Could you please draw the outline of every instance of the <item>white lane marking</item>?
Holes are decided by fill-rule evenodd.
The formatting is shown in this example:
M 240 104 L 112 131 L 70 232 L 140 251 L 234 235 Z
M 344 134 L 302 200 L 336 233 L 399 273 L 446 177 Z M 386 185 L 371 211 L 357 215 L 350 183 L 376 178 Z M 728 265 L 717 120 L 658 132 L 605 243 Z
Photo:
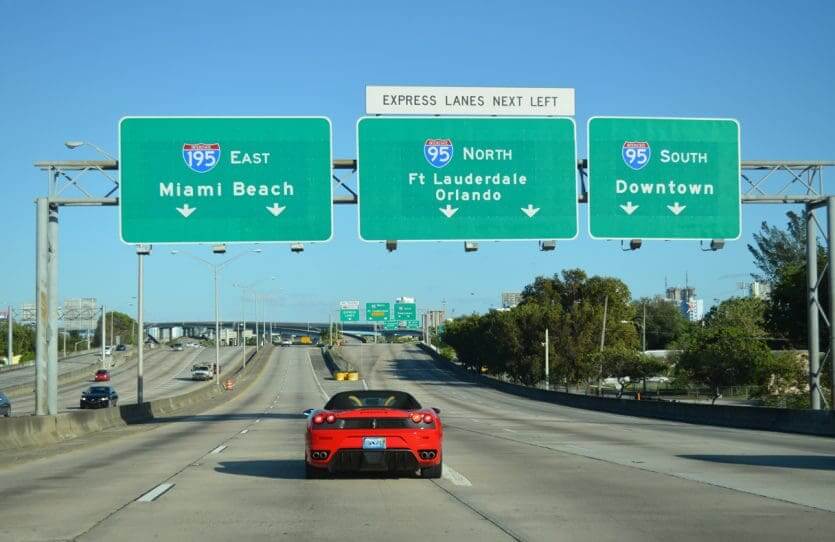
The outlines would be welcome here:
M 481 422 L 477 419 L 473 418 L 471 418 L 471 422 L 472 421 L 476 423 L 480 423 Z
M 240 430 L 240 434 L 247 434 L 249 430 L 250 429 L 245 429 L 241 431 Z
M 210 454 L 216 455 L 217 454 L 221 453 L 223 450 L 227 448 L 227 445 L 220 445 L 211 451 Z
M 517 431 L 512 429 L 507 428 L 503 428 L 503 430 L 513 433 L 517 433 Z
M 176 485 L 172 483 L 162 483 L 150 491 L 138 498 L 136 502 L 152 502 L 172 488 Z
M 446 479 L 455 485 L 460 486 L 471 487 L 472 483 L 463 475 L 448 465 L 444 464 L 443 467 L 442 478 Z
M 368 390 L 368 386 L 366 380 L 364 379 L 362 379 L 363 388 L 366 390 Z
M 307 360 L 308 360 L 310 368 L 316 383 L 322 395 L 326 400 L 329 399 L 329 395 L 325 391 L 322 385 L 317 376 L 310 357 L 309 352 L 306 351 Z
M 258 423 L 262 420 L 260 419 L 261 418 L 257 419 L 254 421 L 254 423 Z

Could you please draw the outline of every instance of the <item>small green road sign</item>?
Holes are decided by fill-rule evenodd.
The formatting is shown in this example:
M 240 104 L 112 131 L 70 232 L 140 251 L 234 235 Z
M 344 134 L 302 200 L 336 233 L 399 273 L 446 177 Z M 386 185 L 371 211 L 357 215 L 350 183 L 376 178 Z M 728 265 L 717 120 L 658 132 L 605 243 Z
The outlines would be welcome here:
M 436 329 L 437 333 L 442 334 L 445 332 L 445 324 L 439 324 Z
M 340 309 L 340 322 L 355 322 L 360 320 L 360 313 L 359 309 Z
M 406 327 L 410 329 L 418 329 L 421 327 L 420 322 L 419 320 L 410 320 L 406 322 Z
M 387 321 L 385 322 L 384 323 L 384 329 L 389 331 L 393 330 L 397 330 L 399 327 L 399 322 L 397 321 Z
M 738 239 L 741 232 L 740 178 L 740 128 L 737 121 L 728 119 L 690 119 L 593 117 L 588 122 L 589 230 L 592 238 L 615 239 Z
M 228 117 L 125 117 L 119 125 L 120 216 L 121 239 L 128 244 L 149 243 L 271 242 L 328 241 L 332 232 L 332 185 L 331 126 L 328 118 Z
M 444 240 L 451 241 L 567 239 L 577 236 L 577 198 L 575 125 L 572 118 L 406 118 L 366 117 L 359 120 L 357 127 L 358 153 L 359 225 L 360 237 L 367 241 L 400 240 Z
M 416 320 L 416 303 L 395 303 L 394 308 L 394 319 L 399 320 Z
M 366 321 L 382 321 L 389 320 L 391 315 L 390 308 L 390 303 L 366 303 Z

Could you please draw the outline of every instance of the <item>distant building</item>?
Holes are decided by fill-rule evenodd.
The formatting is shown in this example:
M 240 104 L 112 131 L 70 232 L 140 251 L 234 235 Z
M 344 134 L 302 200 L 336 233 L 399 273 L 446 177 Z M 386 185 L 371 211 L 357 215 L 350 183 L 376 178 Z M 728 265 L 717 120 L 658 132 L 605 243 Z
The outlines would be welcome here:
M 691 287 L 680 288 L 678 287 L 668 287 L 666 290 L 666 299 L 670 301 L 680 302 L 682 301 L 686 301 L 696 296 L 696 292 L 695 288 Z
M 704 317 L 704 300 L 693 297 L 686 301 L 682 301 L 680 307 L 683 315 L 691 322 L 700 322 Z
M 398 303 L 415 303 L 415 298 L 413 297 L 404 296 L 396 298 L 395 302 Z
M 521 303 L 522 299 L 522 294 L 518 292 L 503 292 L 501 295 L 501 304 L 502 308 L 508 309 L 513 308 L 517 306 Z
M 680 311 L 689 321 L 694 322 L 701 321 L 704 317 L 704 300 L 696 298 L 696 289 L 688 286 L 683 288 L 677 287 L 666 287 L 665 300 L 674 304 L 678 307 Z
M 769 300 L 770 298 L 772 289 L 770 284 L 763 282 L 758 281 L 754 281 L 750 284 L 749 291 L 749 296 L 756 299 Z

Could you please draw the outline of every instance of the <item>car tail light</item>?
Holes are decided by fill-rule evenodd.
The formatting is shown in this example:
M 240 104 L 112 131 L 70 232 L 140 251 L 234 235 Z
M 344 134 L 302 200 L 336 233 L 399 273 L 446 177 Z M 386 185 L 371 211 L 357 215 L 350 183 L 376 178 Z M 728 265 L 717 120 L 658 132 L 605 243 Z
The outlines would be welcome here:
M 411 420 L 415 423 L 419 423 L 423 420 L 423 416 L 419 413 L 413 413 L 411 416 Z
M 330 424 L 334 423 L 336 419 L 334 415 L 332 414 L 328 414 L 325 419 L 325 421 L 329 424 Z
M 433 421 L 433 419 L 431 415 L 429 414 L 424 414 L 422 418 L 423 423 L 428 424 L 432 423 Z
M 323 416 L 320 414 L 316 414 L 313 418 L 313 423 L 319 425 L 317 424 L 322 424 L 324 420 L 324 416 Z

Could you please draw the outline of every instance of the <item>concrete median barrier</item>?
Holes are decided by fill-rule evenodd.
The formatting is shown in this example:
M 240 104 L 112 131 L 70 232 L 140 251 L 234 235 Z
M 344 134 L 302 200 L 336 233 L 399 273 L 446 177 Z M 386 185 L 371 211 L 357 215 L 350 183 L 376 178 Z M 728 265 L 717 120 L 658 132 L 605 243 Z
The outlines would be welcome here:
M 500 391 L 530 399 L 558 404 L 571 407 L 631 416 L 654 418 L 696 424 L 835 437 L 835 411 L 820 411 L 722 405 L 710 405 L 662 401 L 640 401 L 583 395 L 541 389 L 505 382 L 489 377 L 475 374 L 444 358 L 427 345 L 420 343 L 419 347 L 433 358 L 434 363 L 440 368 L 451 371 L 461 378 L 494 388 Z
M 250 354 L 245 369 L 241 359 L 228 366 L 223 376 L 234 376 L 237 383 L 233 391 L 228 391 L 214 382 L 207 383 L 187 393 L 139 404 L 122 405 L 118 407 L 62 413 L 55 416 L 23 416 L 0 419 L 0 451 L 45 446 L 116 427 L 140 423 L 152 423 L 157 419 L 197 408 L 208 408 L 243 393 L 263 370 L 273 348 L 264 348 L 257 353 Z

